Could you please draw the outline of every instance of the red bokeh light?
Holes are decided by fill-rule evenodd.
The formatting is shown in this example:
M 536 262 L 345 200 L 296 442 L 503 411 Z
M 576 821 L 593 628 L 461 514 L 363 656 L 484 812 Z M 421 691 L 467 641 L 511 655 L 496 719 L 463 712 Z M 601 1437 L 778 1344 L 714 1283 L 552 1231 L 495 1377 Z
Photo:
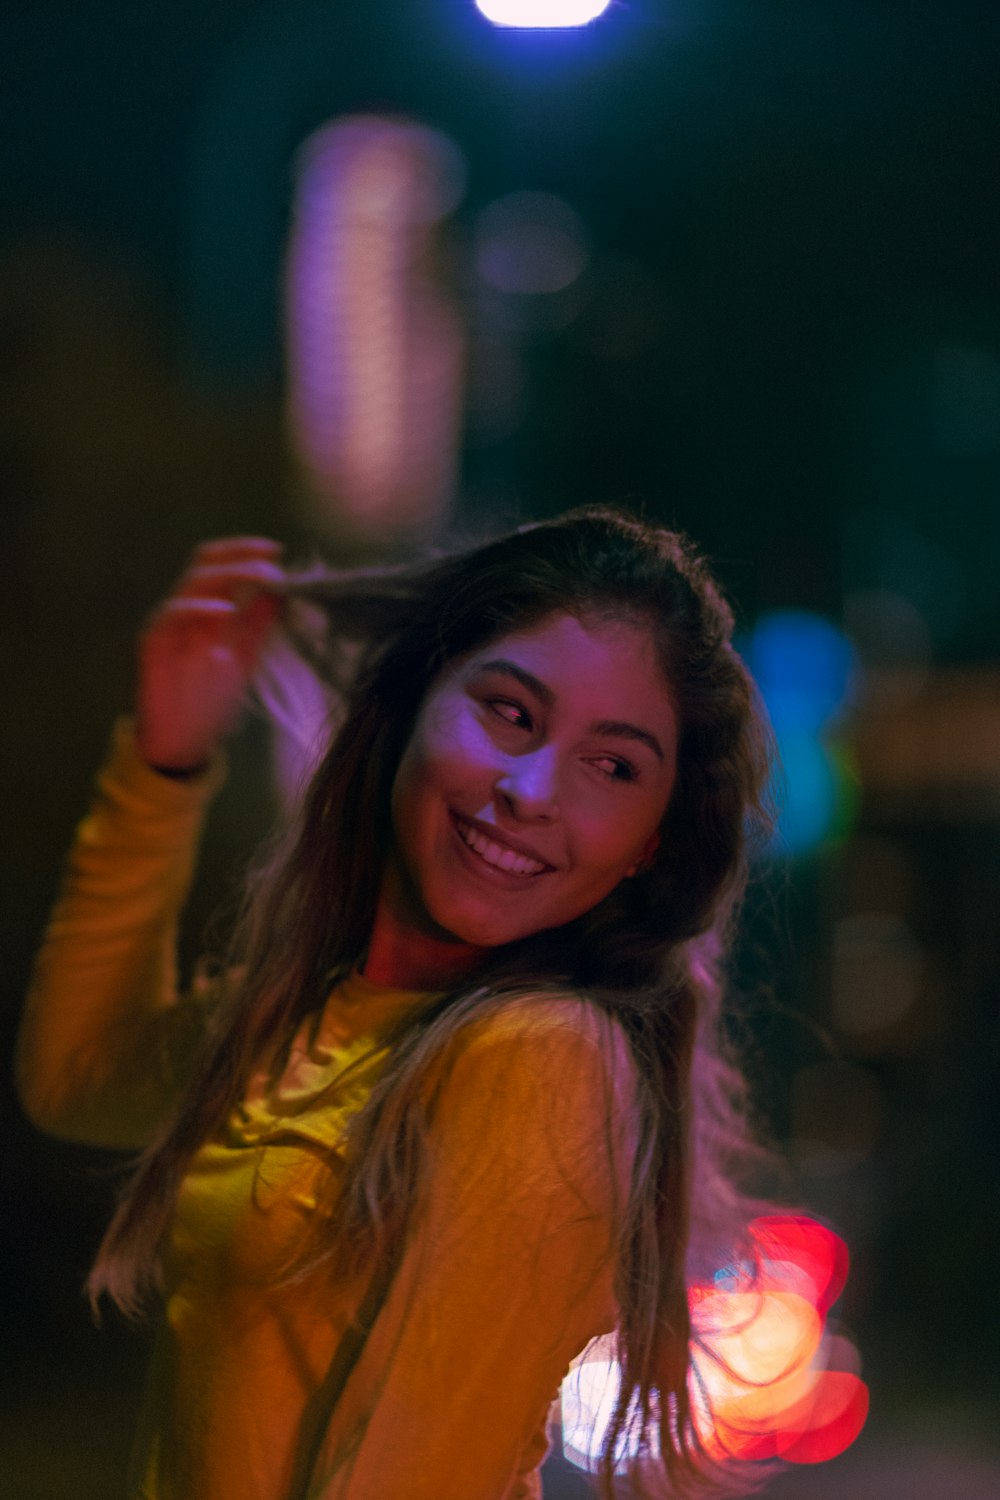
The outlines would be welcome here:
M 709 1452 L 720 1461 L 756 1461 L 780 1459 L 799 1464 L 823 1462 L 840 1454 L 855 1440 L 867 1417 L 870 1395 L 858 1372 L 861 1363 L 851 1339 L 827 1331 L 825 1317 L 844 1287 L 849 1261 L 847 1246 L 833 1231 L 803 1215 L 774 1215 L 757 1219 L 750 1227 L 753 1258 L 721 1273 L 716 1283 L 691 1287 L 690 1304 L 695 1346 L 692 1392 L 701 1438 Z

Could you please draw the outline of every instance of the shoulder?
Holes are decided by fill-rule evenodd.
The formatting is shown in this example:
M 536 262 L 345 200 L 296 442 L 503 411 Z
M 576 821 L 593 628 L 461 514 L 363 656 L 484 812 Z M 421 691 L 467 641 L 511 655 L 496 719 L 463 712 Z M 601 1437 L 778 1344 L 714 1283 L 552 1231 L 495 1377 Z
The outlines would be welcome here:
M 520 1151 L 532 1150 L 531 1142 L 562 1157 L 614 1158 L 620 1167 L 635 1154 L 637 1133 L 637 1068 L 621 1025 L 591 1002 L 569 993 L 518 996 L 489 1007 L 460 1027 L 446 1049 L 437 1097 L 442 1122 L 461 1116 L 470 1134 L 503 1139 Z
M 557 1067 L 562 1072 L 583 1073 L 589 1079 L 600 1077 L 616 1088 L 634 1093 L 636 1067 L 624 1029 L 615 1018 L 589 1000 L 568 992 L 564 994 L 530 994 L 514 997 L 470 1020 L 456 1038 L 460 1050 L 487 1065 L 491 1058 L 499 1066 L 528 1070 Z

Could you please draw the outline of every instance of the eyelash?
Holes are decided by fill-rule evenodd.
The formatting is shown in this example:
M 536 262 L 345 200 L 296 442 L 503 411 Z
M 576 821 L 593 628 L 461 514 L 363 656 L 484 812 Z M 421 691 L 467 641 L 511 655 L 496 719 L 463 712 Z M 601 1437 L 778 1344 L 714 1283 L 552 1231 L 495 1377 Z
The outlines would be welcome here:
M 529 713 L 522 705 L 513 700 L 502 698 L 491 698 L 486 700 L 487 705 L 494 714 L 511 727 L 529 729 L 534 725 Z M 611 781 L 634 782 L 638 777 L 638 770 L 629 760 L 615 756 L 596 757 L 596 761 L 609 760 L 615 764 L 615 772 L 601 772 Z M 522 723 L 508 717 L 500 711 L 499 705 L 512 709 L 526 722 Z
M 491 698 L 486 700 L 488 707 L 500 718 L 506 723 L 518 728 L 532 728 L 532 720 L 526 709 L 515 701 L 503 698 Z M 521 724 L 501 713 L 497 705 L 512 709 L 526 720 L 526 724 Z
M 599 760 L 612 760 L 616 769 L 611 773 L 603 772 L 611 781 L 634 782 L 637 778 L 637 771 L 631 763 L 618 757 L 598 757 Z

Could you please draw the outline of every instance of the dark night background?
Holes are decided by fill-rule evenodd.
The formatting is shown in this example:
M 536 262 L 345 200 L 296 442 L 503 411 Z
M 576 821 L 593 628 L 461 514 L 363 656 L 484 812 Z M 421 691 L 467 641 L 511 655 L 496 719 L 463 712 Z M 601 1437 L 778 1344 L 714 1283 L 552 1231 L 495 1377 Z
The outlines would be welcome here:
M 852 827 L 784 868 L 752 904 L 748 952 L 751 1040 L 763 1111 L 793 1157 L 802 1196 L 840 1225 L 854 1257 L 841 1315 L 861 1347 L 873 1414 L 855 1448 L 825 1468 L 788 1473 L 772 1489 L 787 1500 L 979 1500 L 1000 1493 L 997 1109 L 1000 857 L 1000 14 L 993 0 L 626 0 L 581 33 L 498 32 L 465 0 L 165 1 L 7 1 L 0 14 L 8 118 L 0 132 L 0 323 L 4 784 L 3 1029 L 12 1040 L 33 951 L 112 719 L 127 700 L 134 632 L 198 540 L 240 530 L 304 544 L 284 432 L 280 280 L 297 148 L 323 121 L 364 110 L 409 114 L 454 138 L 466 159 L 468 183 L 452 229 L 456 265 L 483 206 L 524 188 L 563 197 L 587 226 L 588 269 L 566 316 L 524 323 L 522 414 L 497 428 L 469 403 L 456 517 L 472 527 L 553 513 L 581 500 L 628 499 L 692 533 L 715 561 L 747 630 L 770 609 L 815 609 L 853 630 L 865 672 L 838 735 L 858 786 Z M 10 1500 L 110 1500 L 119 1492 L 146 1345 L 114 1324 L 95 1332 L 78 1291 L 112 1199 L 111 1157 L 42 1139 L 26 1124 L 8 1086 L 3 1099 L 5 1350 L 0 1428 L 0 1496 Z M 190 948 L 271 815 L 266 746 L 254 725 L 232 750 L 232 776 L 213 812 L 186 940 Z M 906 994 L 881 1024 L 840 1024 L 867 992 Z M 475 375 L 476 289 L 455 272 L 468 303 Z M 546 1496 L 576 1492 L 552 1464 Z M 896 601 L 872 624 L 872 599 Z

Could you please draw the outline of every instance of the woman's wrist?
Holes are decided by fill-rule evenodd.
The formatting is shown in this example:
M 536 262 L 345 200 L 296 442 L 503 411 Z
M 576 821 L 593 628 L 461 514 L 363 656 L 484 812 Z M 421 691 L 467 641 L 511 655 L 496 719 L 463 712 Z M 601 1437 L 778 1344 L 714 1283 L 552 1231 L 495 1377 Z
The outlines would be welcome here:
M 148 754 L 143 743 L 144 736 L 134 709 L 128 714 L 131 719 L 136 750 L 146 766 L 159 775 L 171 780 L 184 781 L 192 780 L 206 772 L 211 763 L 211 755 L 206 755 L 198 761 L 187 764 L 176 765 L 161 761 Z
M 207 760 L 191 767 L 174 767 L 157 764 L 147 760 L 146 765 L 158 774 L 173 780 L 184 781 L 193 779 L 204 773 L 207 769 L 209 764 Z
M 135 716 L 125 711 L 116 718 L 112 740 L 113 754 L 122 776 L 140 793 L 151 799 L 157 806 L 178 807 L 199 803 L 203 796 L 217 790 L 225 779 L 227 767 L 224 745 L 207 748 L 196 745 L 178 747 L 150 744 L 148 751 L 137 734 Z M 172 782 L 179 788 L 172 796 L 168 789 Z M 194 757 L 200 754 L 203 758 L 196 762 Z

